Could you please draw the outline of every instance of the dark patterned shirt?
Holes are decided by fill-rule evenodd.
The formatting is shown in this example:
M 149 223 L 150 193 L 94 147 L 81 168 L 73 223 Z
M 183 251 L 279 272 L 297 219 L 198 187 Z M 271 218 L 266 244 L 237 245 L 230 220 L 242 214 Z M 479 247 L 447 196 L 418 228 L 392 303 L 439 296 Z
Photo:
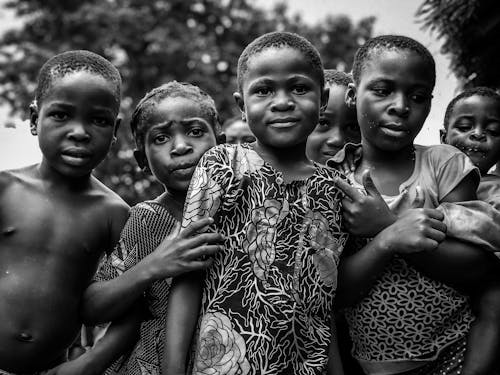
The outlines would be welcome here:
M 201 160 L 194 174 L 188 194 L 184 214 L 183 227 L 202 217 L 215 217 L 214 228 L 226 237 L 223 250 L 216 254 L 213 265 L 207 272 L 193 366 L 193 374 L 321 374 L 326 367 L 330 339 L 330 322 L 337 281 L 337 266 L 348 235 L 341 229 L 341 194 L 334 181 L 337 172 L 315 164 L 315 173 L 307 179 L 285 183 L 282 174 L 265 161 L 248 145 L 221 145 L 207 152 Z
M 180 223 L 169 213 L 165 207 L 154 201 L 147 201 L 138 204 L 131 209 L 130 216 L 121 234 L 119 244 L 116 248 L 102 263 L 96 277 L 97 281 L 109 280 L 118 276 L 138 263 L 145 257 L 155 250 L 158 245 L 169 235 L 176 232 Z M 163 352 L 165 319 L 165 313 L 171 280 L 166 279 L 153 283 L 145 293 L 152 319 L 142 322 L 140 332 L 140 340 L 129 357 L 122 358 L 109 368 L 106 374 L 148 375 L 160 375 L 161 356 Z

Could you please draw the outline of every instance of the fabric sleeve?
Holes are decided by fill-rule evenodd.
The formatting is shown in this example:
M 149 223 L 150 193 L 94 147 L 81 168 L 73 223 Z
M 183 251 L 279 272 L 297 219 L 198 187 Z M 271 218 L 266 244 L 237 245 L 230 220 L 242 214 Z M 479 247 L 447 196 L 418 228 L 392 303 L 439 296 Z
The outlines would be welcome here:
M 215 217 L 223 199 L 224 193 L 231 182 L 234 174 L 232 169 L 229 155 L 226 148 L 220 146 L 211 149 L 201 158 L 195 170 L 187 193 L 182 224 L 182 228 L 186 227 L 190 224 L 202 218 Z
M 93 281 L 107 281 L 117 277 L 124 273 L 128 269 L 137 264 L 139 260 L 138 251 L 138 243 L 145 234 L 147 229 L 145 223 L 140 218 L 140 213 L 137 205 L 131 209 L 129 217 L 120 235 L 120 239 L 112 252 L 103 258 Z
M 463 179 L 471 173 L 475 174 L 479 181 L 480 175 L 479 171 L 465 154 L 451 146 L 446 147 L 453 149 L 450 155 L 446 158 L 440 157 L 435 166 L 437 183 L 438 185 L 438 201 L 441 202 L 443 198 L 447 195 L 461 183 Z

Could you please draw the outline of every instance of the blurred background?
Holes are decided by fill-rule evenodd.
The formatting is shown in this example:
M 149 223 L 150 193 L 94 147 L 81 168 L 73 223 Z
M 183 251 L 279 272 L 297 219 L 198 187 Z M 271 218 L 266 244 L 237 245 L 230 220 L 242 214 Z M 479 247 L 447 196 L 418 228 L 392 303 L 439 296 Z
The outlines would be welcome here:
M 170 80 L 187 81 L 198 85 L 215 98 L 223 121 L 238 113 L 231 97 L 236 88 L 235 80 L 237 59 L 243 48 L 252 40 L 265 32 L 280 30 L 296 32 L 308 38 L 320 51 L 325 67 L 350 71 L 355 50 L 368 38 L 382 34 L 401 34 L 415 38 L 429 48 L 437 61 L 437 80 L 432 110 L 416 143 L 436 144 L 447 104 L 459 90 L 469 86 L 484 85 L 496 88 L 500 87 L 500 76 L 496 71 L 500 65 L 500 50 L 496 46 L 500 31 L 500 3 L 493 0 L 294 0 L 287 1 L 259 0 L 66 0 L 0 0 L 0 169 L 13 168 L 37 162 L 40 158 L 36 137 L 31 136 L 26 122 L 29 104 L 33 98 L 37 72 L 47 59 L 60 52 L 73 49 L 87 49 L 105 56 L 120 69 L 124 84 L 121 114 L 123 120 L 118 142 L 95 172 L 98 177 L 131 204 L 153 197 L 161 190 L 151 177 L 139 170 L 132 156 L 134 146 L 128 126 L 128 119 L 136 103 L 150 89 Z

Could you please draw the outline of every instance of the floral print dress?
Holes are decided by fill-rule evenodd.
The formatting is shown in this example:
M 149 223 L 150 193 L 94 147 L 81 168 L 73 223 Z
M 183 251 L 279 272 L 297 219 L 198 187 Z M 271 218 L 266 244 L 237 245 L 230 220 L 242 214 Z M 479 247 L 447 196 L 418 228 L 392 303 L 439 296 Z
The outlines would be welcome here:
M 305 180 L 284 183 L 282 174 L 265 161 L 248 145 L 225 145 L 210 149 L 201 160 L 193 176 L 185 205 L 183 227 L 202 217 L 214 216 L 214 228 L 225 236 L 224 249 L 216 254 L 213 264 L 206 274 L 198 335 L 194 352 L 193 374 L 321 374 L 326 367 L 330 340 L 330 324 L 337 281 L 337 265 L 347 237 L 341 226 L 341 194 L 334 182 L 336 171 L 317 165 L 314 175 Z

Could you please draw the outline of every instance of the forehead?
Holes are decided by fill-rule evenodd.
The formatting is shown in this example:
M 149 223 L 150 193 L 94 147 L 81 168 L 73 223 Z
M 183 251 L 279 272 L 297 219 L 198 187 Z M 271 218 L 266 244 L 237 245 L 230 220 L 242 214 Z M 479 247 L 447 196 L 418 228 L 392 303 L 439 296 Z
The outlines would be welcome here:
M 60 77 L 53 78 L 50 86 L 46 92 L 43 100 L 43 104 L 53 101 L 83 102 L 109 108 L 116 112 L 119 110 L 119 102 L 116 93 L 115 87 L 111 82 L 100 75 L 85 71 L 79 71 L 66 74 Z
M 247 71 L 244 78 L 244 85 L 253 80 L 266 77 L 273 78 L 285 78 L 290 75 L 298 74 L 306 77 L 320 84 L 320 77 L 317 76 L 310 60 L 300 50 L 287 46 L 281 47 L 270 47 L 263 50 L 250 57 L 247 63 Z
M 456 116 L 460 114 L 475 113 L 479 113 L 484 115 L 499 116 L 500 114 L 500 102 L 491 97 L 484 96 L 480 95 L 472 95 L 472 96 L 460 99 L 455 104 L 452 111 L 452 116 Z
M 191 99 L 180 97 L 168 97 L 162 99 L 152 107 L 146 120 L 150 128 L 156 125 L 172 121 L 175 122 L 181 121 L 189 119 L 200 118 L 212 125 L 212 119 L 202 107 L 200 104 Z
M 415 51 L 395 48 L 388 49 L 386 48 L 377 48 L 369 52 L 362 69 L 361 74 L 360 81 L 371 79 L 386 79 L 398 81 L 406 83 L 427 86 L 432 89 L 433 85 L 433 74 L 432 69 L 427 61 Z

